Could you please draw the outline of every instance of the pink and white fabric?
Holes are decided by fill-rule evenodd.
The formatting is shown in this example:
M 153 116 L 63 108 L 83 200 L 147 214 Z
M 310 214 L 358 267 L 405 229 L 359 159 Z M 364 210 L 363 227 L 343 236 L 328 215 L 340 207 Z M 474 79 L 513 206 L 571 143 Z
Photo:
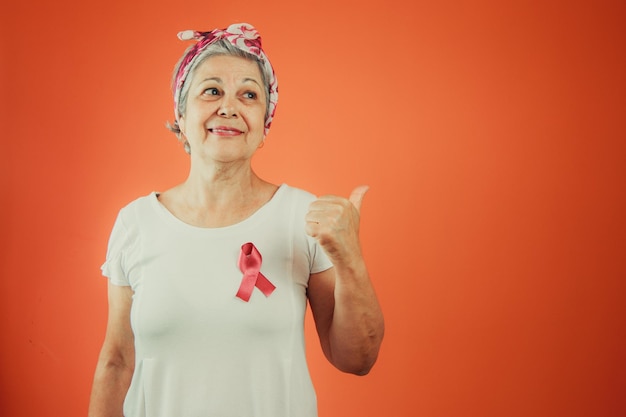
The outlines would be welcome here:
M 209 46 L 221 40 L 226 40 L 234 46 L 259 58 L 262 65 L 265 69 L 266 74 L 269 75 L 269 104 L 268 115 L 265 121 L 265 134 L 267 134 L 271 124 L 275 111 L 278 98 L 278 83 L 273 69 L 268 58 L 262 49 L 261 38 L 257 30 L 251 25 L 247 23 L 238 23 L 230 25 L 227 29 L 217 29 L 207 32 L 200 32 L 191 30 L 187 30 L 177 33 L 180 40 L 190 40 L 194 39 L 198 41 L 188 52 L 182 62 L 176 75 L 174 89 L 175 112 L 176 120 L 179 120 L 178 106 L 182 89 L 193 63 L 204 50 Z

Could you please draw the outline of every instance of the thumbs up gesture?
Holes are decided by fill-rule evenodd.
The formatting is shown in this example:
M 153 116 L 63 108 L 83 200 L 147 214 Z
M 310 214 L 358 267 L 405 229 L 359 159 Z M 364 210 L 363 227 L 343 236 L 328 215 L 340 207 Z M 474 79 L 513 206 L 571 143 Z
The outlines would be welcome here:
M 354 256 L 361 256 L 359 237 L 360 210 L 364 196 L 368 190 L 369 186 L 358 186 L 352 192 L 348 199 L 331 195 L 322 196 L 310 204 L 306 219 L 306 233 L 316 239 L 327 254 L 334 265 L 349 263 Z

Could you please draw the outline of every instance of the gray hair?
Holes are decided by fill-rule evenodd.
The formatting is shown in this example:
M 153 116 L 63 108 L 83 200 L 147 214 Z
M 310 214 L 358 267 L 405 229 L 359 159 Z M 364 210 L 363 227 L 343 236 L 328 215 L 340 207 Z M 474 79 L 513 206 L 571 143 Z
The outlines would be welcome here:
M 180 97 L 178 101 L 178 114 L 184 116 L 185 114 L 189 90 L 196 68 L 209 58 L 215 56 L 233 56 L 243 58 L 251 61 L 257 63 L 265 90 L 266 111 L 265 120 L 269 116 L 270 100 L 270 88 L 269 81 L 272 75 L 266 73 L 264 65 L 259 58 L 252 54 L 236 47 L 226 40 L 220 40 L 209 46 L 197 57 L 191 65 L 186 79 L 180 92 Z M 175 120 L 173 124 L 168 122 L 166 127 L 175 134 L 179 140 L 183 142 L 185 151 L 190 155 L 190 148 L 188 142 L 183 139 L 178 120 Z M 190 46 L 176 64 L 173 74 L 172 84 L 174 87 L 176 80 L 176 76 L 183 61 L 187 54 L 193 46 Z

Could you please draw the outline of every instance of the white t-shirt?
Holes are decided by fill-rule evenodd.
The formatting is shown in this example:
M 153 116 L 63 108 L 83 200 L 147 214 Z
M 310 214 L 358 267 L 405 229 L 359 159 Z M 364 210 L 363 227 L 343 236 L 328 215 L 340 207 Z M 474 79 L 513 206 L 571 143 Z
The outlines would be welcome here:
M 124 404 L 125 417 L 315 417 L 317 413 L 316 399 L 306 363 L 303 326 L 306 306 L 306 291 L 310 274 L 329 269 L 332 265 L 318 243 L 305 233 L 305 215 L 314 196 L 307 192 L 282 184 L 272 199 L 246 220 L 231 226 L 219 228 L 201 228 L 188 225 L 174 216 L 158 201 L 156 193 L 137 199 L 120 211 L 110 238 L 106 261 L 102 267 L 103 274 L 115 285 L 131 286 L 134 292 L 131 313 L 131 323 L 135 338 L 136 363 L 131 385 Z M 243 275 L 238 265 L 241 246 L 248 242 L 253 243 L 262 256 L 261 273 L 277 288 L 268 297 L 255 287 L 248 303 L 236 297 Z

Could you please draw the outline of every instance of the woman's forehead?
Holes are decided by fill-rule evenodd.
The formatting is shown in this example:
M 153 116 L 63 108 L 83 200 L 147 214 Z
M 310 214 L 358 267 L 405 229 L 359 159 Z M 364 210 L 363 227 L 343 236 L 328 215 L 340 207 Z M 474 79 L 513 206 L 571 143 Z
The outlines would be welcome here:
M 216 55 L 208 58 L 201 63 L 195 70 L 194 78 L 199 80 L 208 79 L 218 79 L 224 82 L 228 80 L 234 80 L 241 81 L 245 80 L 249 81 L 253 80 L 262 85 L 262 78 L 260 69 L 257 63 L 248 59 L 240 57 L 224 55 Z

